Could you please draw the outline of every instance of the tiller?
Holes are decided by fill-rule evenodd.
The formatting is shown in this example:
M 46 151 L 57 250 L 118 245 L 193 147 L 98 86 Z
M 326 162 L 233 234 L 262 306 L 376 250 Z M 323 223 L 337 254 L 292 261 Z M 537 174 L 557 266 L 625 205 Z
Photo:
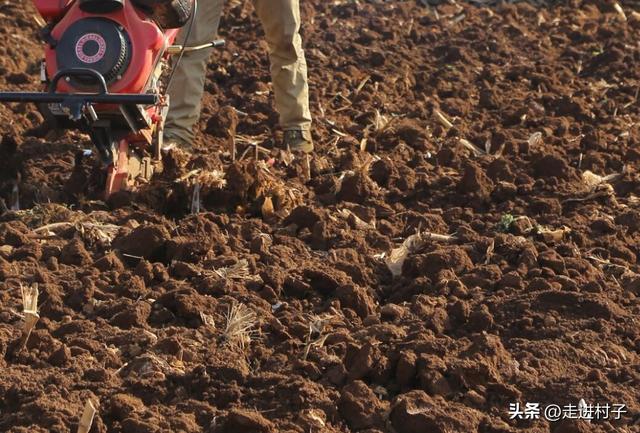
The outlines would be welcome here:
M 89 134 L 106 171 L 105 197 L 121 190 L 131 190 L 162 170 L 163 129 L 170 102 L 165 90 L 173 75 L 173 70 L 165 74 L 173 54 L 179 56 L 172 62 L 174 71 L 185 51 L 223 45 L 225 41 L 216 41 L 197 47 L 174 44 L 179 31 L 184 25 L 188 41 L 197 7 L 197 0 L 33 0 L 45 23 L 41 33 L 45 43 L 41 74 L 44 92 L 0 92 L 0 102 L 34 102 L 46 118 L 51 120 L 54 129 L 76 129 Z M 165 87 L 162 79 L 169 76 Z

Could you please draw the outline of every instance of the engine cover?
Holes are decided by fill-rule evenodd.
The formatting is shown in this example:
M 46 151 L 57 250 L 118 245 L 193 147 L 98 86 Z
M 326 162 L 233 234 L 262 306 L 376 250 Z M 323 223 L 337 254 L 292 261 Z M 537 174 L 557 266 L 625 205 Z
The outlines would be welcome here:
M 131 1 L 125 1 L 123 8 L 104 14 L 88 13 L 79 8 L 79 3 L 76 1 L 70 5 L 61 19 L 53 24 L 47 40 L 49 42 L 45 48 L 46 75 L 49 79 L 61 71 L 75 68 L 92 69 L 104 75 L 110 93 L 146 93 L 153 82 L 154 71 L 164 55 L 166 47 L 173 44 L 179 29 L 163 30 Z M 56 88 L 57 92 L 95 91 L 91 78 L 74 77 L 69 80 L 60 80 Z
M 95 70 L 101 74 L 109 84 L 122 77 L 130 63 L 131 55 L 131 41 L 125 29 L 117 23 L 109 19 L 103 18 L 85 18 L 75 22 L 64 32 L 56 48 L 56 57 L 59 68 L 63 69 L 74 68 L 87 68 Z M 72 79 L 71 84 L 76 87 L 80 87 L 95 84 L 95 79 L 77 77 Z

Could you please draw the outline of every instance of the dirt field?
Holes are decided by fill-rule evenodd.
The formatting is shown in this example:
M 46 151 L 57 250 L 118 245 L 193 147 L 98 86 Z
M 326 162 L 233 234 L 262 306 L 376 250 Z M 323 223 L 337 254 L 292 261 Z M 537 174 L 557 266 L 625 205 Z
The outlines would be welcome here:
M 281 154 L 274 168 L 264 162 L 267 154 L 250 143 L 272 150 L 278 138 L 264 40 L 249 1 L 229 2 L 221 30 L 229 45 L 212 57 L 198 145 L 202 153 L 194 161 L 172 158 L 166 174 L 138 192 L 100 202 L 90 162 L 76 161 L 76 152 L 91 145 L 79 133 L 46 140 L 38 129 L 42 119 L 32 106 L 0 107 L 0 193 L 8 207 L 19 201 L 21 211 L 0 210 L 0 431 L 14 433 L 75 432 L 87 400 L 98 406 L 92 433 L 295 433 L 346 432 L 378 433 L 639 432 L 640 427 L 640 276 L 636 257 L 640 254 L 640 102 L 640 16 L 635 3 L 621 3 L 626 21 L 610 2 L 562 1 L 541 8 L 525 3 L 478 8 L 464 3 L 426 7 L 420 1 L 303 1 L 304 37 L 310 72 L 316 155 L 291 161 Z M 0 4 L 0 88 L 37 89 L 39 48 L 32 6 L 26 1 Z M 588 404 L 626 404 L 619 418 L 580 420 L 510 419 L 510 404 L 577 405 L 581 399 Z M 40 288 L 40 318 L 23 351 L 16 351 L 23 323 L 20 285 Z M 229 132 L 236 122 L 236 163 L 230 160 Z M 195 181 L 200 185 L 200 213 L 191 213 Z

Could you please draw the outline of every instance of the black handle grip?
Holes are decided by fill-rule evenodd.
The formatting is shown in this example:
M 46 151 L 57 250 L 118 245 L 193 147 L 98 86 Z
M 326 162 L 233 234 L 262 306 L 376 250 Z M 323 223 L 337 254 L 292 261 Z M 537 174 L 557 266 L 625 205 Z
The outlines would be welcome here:
M 64 69 L 57 72 L 52 79 L 48 89 L 49 93 L 55 93 L 57 85 L 60 79 L 64 77 L 83 76 L 85 77 L 90 76 L 97 79 L 97 83 L 100 87 L 100 94 L 107 94 L 108 92 L 107 85 L 105 79 L 102 74 L 92 69 L 84 68 L 71 68 L 67 69 Z
M 88 13 L 99 14 L 103 14 L 110 13 L 123 8 L 124 6 L 125 0 L 79 0 L 79 6 L 81 10 Z

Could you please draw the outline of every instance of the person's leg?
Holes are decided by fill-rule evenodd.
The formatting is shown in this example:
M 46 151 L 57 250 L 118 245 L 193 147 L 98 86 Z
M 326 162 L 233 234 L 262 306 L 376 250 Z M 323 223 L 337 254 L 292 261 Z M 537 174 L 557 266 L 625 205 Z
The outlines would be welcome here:
M 193 127 L 199 119 L 206 75 L 206 69 L 212 49 L 204 49 L 192 52 L 185 53 L 176 70 L 168 92 L 170 96 L 170 107 L 165 126 L 165 141 L 176 141 L 180 144 L 191 144 L 194 138 Z M 192 46 L 208 43 L 215 39 L 223 7 L 224 0 L 199 0 L 194 24 L 188 41 L 184 41 L 189 24 L 183 28 L 178 39 L 178 43 Z
M 299 32 L 301 22 L 299 0 L 253 0 L 255 9 L 264 29 L 269 49 L 271 68 L 271 73 L 277 110 L 279 114 L 281 127 L 286 131 L 304 131 L 307 136 L 311 126 L 311 116 L 309 108 L 309 92 L 307 74 L 307 65 Z

